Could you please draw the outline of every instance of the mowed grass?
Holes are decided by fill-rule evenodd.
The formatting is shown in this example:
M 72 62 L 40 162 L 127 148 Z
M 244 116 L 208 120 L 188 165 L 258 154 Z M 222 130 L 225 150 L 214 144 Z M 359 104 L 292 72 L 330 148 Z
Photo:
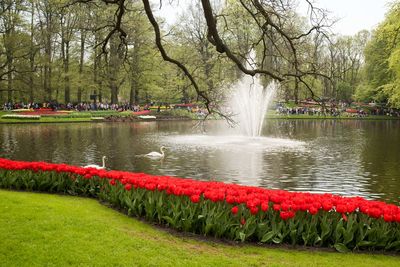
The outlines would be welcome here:
M 35 119 L 0 119 L 0 124 L 14 124 L 33 123 L 65 123 L 84 122 L 92 122 L 91 118 L 62 118 L 46 117 L 42 117 L 42 118 L 34 120 Z
M 296 115 L 296 114 L 285 115 L 281 114 L 271 113 L 269 113 L 265 116 L 269 119 L 280 119 L 285 120 L 283 119 L 297 120 L 295 119 L 302 120 L 364 120 L 371 121 L 382 120 L 400 120 L 400 117 L 396 117 L 379 115 L 370 115 L 365 117 L 361 117 L 353 116 L 355 117 L 343 116 L 329 116 L 331 115 L 324 116 L 301 114 Z
M 114 116 L 123 117 L 132 115 L 132 111 L 125 111 L 121 112 L 115 111 L 102 111 L 80 112 L 74 112 L 69 114 L 59 115 L 52 115 L 42 116 L 38 119 L 11 119 L 1 118 L 2 115 L 11 114 L 17 115 L 19 114 L 7 111 L 0 111 L 0 124 L 33 123 L 63 123 L 86 122 L 90 122 L 92 121 L 91 117 Z
M 184 237 L 166 232 L 127 216 L 100 204 L 96 200 L 76 197 L 0 190 L 0 266 L 140 266 L 309 266 L 400 266 L 400 257 L 395 256 L 364 254 L 342 254 L 334 252 L 311 251 L 277 248 L 272 248 L 249 245 L 231 245 L 209 241 L 204 241 L 186 236 Z

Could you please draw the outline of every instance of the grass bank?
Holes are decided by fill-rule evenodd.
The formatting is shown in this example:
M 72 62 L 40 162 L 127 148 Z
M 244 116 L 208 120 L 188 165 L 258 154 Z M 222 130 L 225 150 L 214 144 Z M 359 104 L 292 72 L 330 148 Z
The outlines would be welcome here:
M 64 123 L 87 122 L 91 122 L 93 117 L 115 116 L 126 116 L 131 115 L 131 112 L 104 111 L 82 112 L 75 112 L 63 115 L 49 115 L 43 116 L 39 119 L 7 119 L 1 118 L 2 115 L 11 114 L 19 114 L 17 113 L 0 111 L 0 124 L 4 124 L 27 123 Z
M 358 117 L 338 116 L 328 116 L 308 115 L 304 114 L 294 115 L 280 115 L 273 113 L 268 113 L 266 117 L 270 119 L 294 119 L 321 120 L 325 120 L 327 119 L 332 120 L 330 119 L 339 120 L 400 120 L 400 117 L 395 117 L 379 115 L 380 116 L 373 115 L 365 117 Z
M 45 117 L 41 117 L 43 118 L 32 120 L 34 119 L 22 119 L 24 120 L 16 119 L 0 119 L 0 124 L 15 124 L 34 123 L 67 123 L 86 122 L 90 122 L 93 120 L 90 118 L 63 118 Z
M 306 251 L 288 249 L 261 247 L 250 245 L 230 245 L 175 235 L 161 230 L 119 213 L 100 204 L 96 200 L 75 197 L 34 193 L 16 192 L 0 190 L 0 266 L 64 266 L 68 265 L 97 266 L 309 266 L 385 266 L 399 266 L 400 257 L 392 256 L 364 254 L 342 254 L 334 252 Z
M 122 112 L 112 111 L 102 111 L 80 112 L 75 112 L 64 115 L 51 115 L 43 116 L 39 119 L 3 119 L 1 116 L 7 114 L 16 114 L 16 113 L 0 111 L 0 119 L 0 124 L 31 123 L 63 123 L 86 122 L 93 122 L 92 117 L 103 117 L 110 116 L 118 118 L 131 116 L 133 112 L 127 111 Z M 360 117 L 334 116 L 301 115 L 279 115 L 272 112 L 267 114 L 267 119 L 292 120 L 333 120 L 331 119 L 338 120 L 400 120 L 400 117 L 380 116 L 370 116 L 359 118 Z M 154 115 L 160 119 L 167 117 L 170 119 L 176 118 L 177 120 L 181 120 L 183 116 L 189 119 L 196 120 L 201 119 L 196 114 L 181 110 L 170 110 L 161 113 L 153 112 L 148 115 Z M 209 117 L 209 119 L 216 119 L 216 117 Z

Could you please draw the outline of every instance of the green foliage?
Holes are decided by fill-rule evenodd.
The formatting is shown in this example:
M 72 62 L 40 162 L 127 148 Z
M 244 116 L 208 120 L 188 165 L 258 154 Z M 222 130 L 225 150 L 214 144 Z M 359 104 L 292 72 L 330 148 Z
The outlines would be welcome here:
M 187 117 L 191 119 L 199 119 L 199 116 L 197 114 L 184 109 L 173 109 L 164 111 L 163 112 L 162 114 L 165 115 L 177 117 Z
M 350 266 L 398 266 L 398 257 L 383 255 L 353 254 L 341 254 L 319 251 L 293 250 L 246 245 L 236 246 L 213 241 L 206 241 L 191 237 L 179 236 L 157 229 L 150 225 L 128 217 L 100 204 L 95 200 L 76 197 L 20 192 L 15 192 L 0 190 L 0 226 L 0 257 L 3 266 L 42 266 L 46 265 L 69 266 L 83 265 L 88 266 L 243 266 L 293 266 L 293 262 L 297 266 L 337 266 L 345 263 Z
M 110 20 L 116 12 L 116 6 L 104 4 L 101 0 L 95 5 L 76 4 L 61 8 L 67 1 L 6 1 L 3 9 L 11 12 L 0 12 L 0 65 L 4 67 L 8 59 L 6 51 L 11 55 L 10 68 L 13 68 L 11 76 L 7 76 L 8 68 L 0 69 L 0 102 L 10 101 L 14 102 L 19 101 L 27 102 L 31 100 L 38 102 L 53 100 L 64 103 L 66 88 L 70 88 L 71 102 L 77 102 L 79 93 L 83 102 L 90 102 L 89 96 L 95 91 L 102 96 L 102 101 L 111 102 L 111 92 L 115 92 L 121 102 L 143 103 L 152 101 L 172 103 L 180 102 L 183 98 L 182 87 L 189 88 L 190 84 L 175 66 L 164 62 L 154 44 L 153 31 L 140 5 L 134 1 L 129 2 L 125 7 L 130 10 L 123 16 L 123 28 L 127 32 L 126 47 L 115 33 L 104 48 L 102 43 L 110 31 Z M 184 55 L 185 49 L 177 52 Z M 190 97 L 195 98 L 194 94 L 190 91 Z M 83 52 L 83 63 L 81 61 L 81 52 Z M 103 54 L 103 47 L 107 54 Z M 83 51 L 81 45 L 83 39 Z
M 104 101 L 140 103 L 157 102 L 170 103 L 198 101 L 198 97 L 191 83 L 175 65 L 165 62 L 155 46 L 153 29 L 143 11 L 143 7 L 136 1 L 127 1 L 121 27 L 127 33 L 123 43 L 116 32 L 112 35 L 107 44 L 103 42 L 112 29 L 110 21 L 118 11 L 117 5 L 97 1 L 96 5 L 77 4 L 65 6 L 67 0 L 51 1 L 5 1 L 0 16 L 0 69 L 0 103 L 7 101 L 39 102 L 53 100 L 64 102 L 70 92 L 70 102 L 90 102 L 90 95 L 96 91 Z M 301 80 L 293 78 L 293 52 L 285 39 L 274 33 L 274 29 L 264 29 L 259 23 L 265 18 L 250 5 L 236 1 L 226 1 L 225 5 L 216 4 L 215 10 L 222 14 L 218 29 L 221 37 L 234 54 L 245 64 L 245 58 L 252 47 L 257 53 L 255 64 L 274 73 L 289 73 L 277 97 L 287 100 L 313 97 L 310 88 L 316 97 L 350 101 L 352 97 L 362 101 L 388 101 L 393 106 L 400 106 L 399 66 L 400 54 L 398 28 L 399 2 L 394 3 L 384 22 L 378 28 L 365 50 L 366 66 L 362 68 L 363 59 L 362 52 L 369 37 L 369 31 L 362 31 L 353 36 L 331 36 L 329 43 L 319 34 L 302 35 L 309 26 L 307 20 L 298 14 L 294 5 L 283 13 L 284 20 L 271 17 L 288 36 L 303 36 L 291 40 L 298 53 L 296 63 L 304 74 Z M 219 106 L 233 83 L 243 75 L 233 63 L 217 51 L 207 38 L 207 28 L 200 3 L 193 3 L 172 28 L 160 22 L 163 37 L 162 41 L 167 54 L 183 63 L 195 78 L 200 88 L 215 106 Z M 261 80 L 266 85 L 271 79 L 265 74 Z M 251 9 L 253 18 L 243 6 Z
M 365 68 L 365 73 L 367 84 L 359 88 L 356 93 L 356 97 L 360 99 L 372 99 L 378 101 L 388 101 L 391 106 L 400 107 L 400 70 L 399 66 L 400 60 L 400 22 L 398 18 L 400 15 L 400 2 L 396 1 L 392 5 L 390 10 L 387 14 L 385 20 L 377 28 L 371 40 L 368 44 L 365 50 L 365 59 L 366 63 Z
M 34 191 L 54 193 L 59 193 L 91 197 L 95 197 L 98 194 L 103 181 L 96 179 L 85 179 L 84 177 L 71 174 L 64 173 L 48 172 L 39 174 L 33 171 L 7 171 L 1 170 L 0 173 L 1 178 L 0 181 L 0 187 L 3 188 L 18 190 Z
M 264 243 L 303 245 L 322 247 L 333 247 L 342 253 L 351 250 L 385 250 L 400 251 L 400 226 L 397 222 L 389 223 L 385 222 L 382 218 L 374 219 L 363 213 L 349 213 L 345 219 L 340 213 L 320 211 L 315 215 L 305 212 L 298 211 L 294 218 L 286 220 L 281 219 L 278 211 L 273 210 L 271 201 L 268 211 L 251 214 L 249 209 L 243 204 L 238 205 L 239 210 L 237 214 L 231 214 L 232 205 L 225 202 L 213 202 L 200 197 L 200 203 L 194 203 L 185 195 L 178 196 L 162 191 L 153 191 L 142 188 L 134 188 L 125 191 L 124 185 L 117 181 L 114 186 L 109 183 L 108 179 L 96 177 L 86 178 L 76 174 L 50 171 L 46 172 L 22 171 L 14 171 L 0 170 L 0 188 L 68 194 L 81 196 L 96 197 L 129 214 L 138 217 L 142 217 L 149 221 L 167 225 L 177 230 L 239 241 L 252 241 Z

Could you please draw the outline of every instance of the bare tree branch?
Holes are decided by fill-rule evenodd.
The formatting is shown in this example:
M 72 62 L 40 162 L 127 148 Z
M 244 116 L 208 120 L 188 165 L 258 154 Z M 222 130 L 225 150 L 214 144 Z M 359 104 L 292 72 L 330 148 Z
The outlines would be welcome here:
M 148 18 L 153 27 L 155 34 L 155 41 L 158 48 L 164 60 L 176 65 L 178 67 L 182 70 L 191 82 L 197 93 L 200 97 L 202 97 L 209 112 L 211 112 L 211 108 L 210 105 L 211 101 L 210 100 L 204 91 L 201 91 L 198 85 L 193 77 L 186 67 L 180 62 L 170 57 L 169 57 L 162 44 L 161 38 L 161 34 L 159 26 L 153 15 L 150 4 L 148 0 L 142 0 L 142 1 L 144 5 L 145 11 Z

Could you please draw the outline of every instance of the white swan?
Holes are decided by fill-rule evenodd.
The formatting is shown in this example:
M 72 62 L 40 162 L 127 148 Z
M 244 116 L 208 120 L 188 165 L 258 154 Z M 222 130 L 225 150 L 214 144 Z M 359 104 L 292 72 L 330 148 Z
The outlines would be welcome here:
M 101 169 L 105 169 L 105 159 L 108 157 L 104 156 L 102 158 L 102 164 L 104 165 L 100 166 L 95 164 L 90 164 L 83 167 L 85 168 L 90 168 Z
M 154 151 L 149 153 L 145 155 L 146 157 L 157 158 L 162 158 L 166 155 L 165 154 L 164 152 L 166 148 L 163 146 L 161 146 L 160 151 L 162 153 L 156 152 Z

